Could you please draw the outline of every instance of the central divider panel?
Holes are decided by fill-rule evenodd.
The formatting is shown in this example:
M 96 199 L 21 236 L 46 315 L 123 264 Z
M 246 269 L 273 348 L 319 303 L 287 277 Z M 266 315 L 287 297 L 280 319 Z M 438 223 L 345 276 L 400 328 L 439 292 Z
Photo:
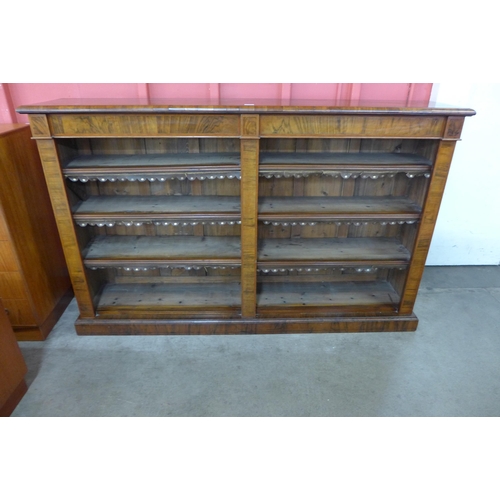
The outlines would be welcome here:
M 241 248 L 242 270 L 241 274 L 242 284 L 242 318 L 254 318 L 256 314 L 257 268 L 258 197 L 259 155 L 259 115 L 258 114 L 241 115 L 241 200 Z

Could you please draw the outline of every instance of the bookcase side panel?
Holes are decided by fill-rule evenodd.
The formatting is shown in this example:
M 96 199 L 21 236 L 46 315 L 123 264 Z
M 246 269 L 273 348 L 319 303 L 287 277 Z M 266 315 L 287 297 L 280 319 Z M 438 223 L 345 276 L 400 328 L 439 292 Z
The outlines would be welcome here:
M 447 141 L 445 140 L 440 142 L 430 182 L 418 232 L 416 238 L 412 255 L 410 266 L 401 299 L 400 314 L 404 315 L 412 312 L 418 291 L 437 218 L 455 147 L 455 141 Z
M 94 305 L 87 277 L 81 257 L 80 250 L 65 189 L 65 185 L 55 143 L 52 139 L 42 139 L 38 138 L 37 144 L 57 225 L 73 287 L 82 317 L 94 317 Z

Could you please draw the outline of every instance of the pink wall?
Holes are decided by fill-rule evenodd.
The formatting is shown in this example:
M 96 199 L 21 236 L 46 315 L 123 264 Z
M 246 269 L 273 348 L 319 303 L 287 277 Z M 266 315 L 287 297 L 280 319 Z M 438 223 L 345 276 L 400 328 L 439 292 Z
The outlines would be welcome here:
M 402 101 L 410 105 L 419 102 L 428 103 L 433 84 L 425 83 L 365 83 L 361 84 L 351 83 L 253 83 L 249 84 L 235 83 L 194 83 L 188 84 L 168 83 L 162 84 L 158 83 L 98 84 L 87 83 L 83 84 L 69 83 L 61 84 L 5 83 L 0 85 L 0 123 L 27 123 L 27 116 L 16 114 L 15 109 L 20 106 L 62 98 L 195 98 L 229 99 L 234 98 L 270 98 L 284 99 L 292 103 L 298 99 L 322 99 L 331 100 L 332 104 L 338 99 L 355 101 L 359 99 L 368 99 L 390 101 Z

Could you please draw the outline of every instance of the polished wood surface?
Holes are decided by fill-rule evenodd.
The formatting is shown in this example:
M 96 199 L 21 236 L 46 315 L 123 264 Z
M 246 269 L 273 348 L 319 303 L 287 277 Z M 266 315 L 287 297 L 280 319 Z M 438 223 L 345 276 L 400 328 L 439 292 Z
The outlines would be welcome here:
M 89 99 L 60 99 L 48 102 L 19 107 L 16 112 L 23 113 L 66 113 L 70 114 L 79 112 L 92 113 L 142 113 L 146 112 L 159 113 L 189 113 L 193 111 L 207 113 L 246 113 L 250 112 L 263 113 L 284 113 L 291 112 L 295 113 L 340 114 L 403 114 L 410 113 L 420 115 L 451 115 L 470 116 L 476 114 L 473 109 L 461 109 L 437 103 L 415 103 L 408 107 L 406 102 L 366 100 L 336 100 L 334 105 L 331 100 L 309 99 L 294 99 L 292 104 L 289 99 L 224 99 L 220 98 L 208 99 L 167 99 L 163 98 L 131 99 L 122 98 L 116 99 Z
M 24 378 L 27 372 L 27 367 L 15 337 L 13 330 L 1 299 L 0 300 L 0 417 L 6 417 L 10 415 L 26 392 L 27 388 Z
M 475 114 L 474 110 L 435 105 L 405 107 L 402 103 L 344 103 L 237 100 L 210 100 L 60 101 L 23 107 L 19 111 L 30 115 L 80 311 L 76 327 L 79 334 L 176 334 L 334 332 L 414 330 L 419 322 L 412 312 L 455 145 L 459 139 L 465 117 Z
M 49 126 L 54 137 L 126 137 L 130 136 L 159 137 L 192 137 L 229 136 L 236 137 L 240 135 L 239 122 L 239 117 L 235 115 L 172 115 L 160 116 L 156 115 L 110 114 L 101 115 L 49 115 Z
M 405 286 L 402 295 L 401 310 L 403 314 L 412 311 L 417 294 L 424 268 L 439 210 L 455 147 L 455 142 L 444 142 L 443 140 L 439 147 L 429 188 L 422 216 L 422 222 L 419 227 L 412 258 L 411 266 Z
M 67 197 L 62 173 L 60 168 L 59 159 L 54 141 L 50 140 L 38 140 L 37 144 L 53 209 L 57 224 L 74 292 L 78 298 L 81 315 L 94 317 L 94 308 L 91 285 L 88 281 L 80 253 L 80 249 L 73 223 L 71 211 Z
M 73 295 L 61 245 L 35 142 L 31 138 L 29 126 L 24 125 L 0 125 L 0 173 L 2 177 L 0 184 L 0 292 L 18 340 L 41 340 L 45 339 L 71 299 Z
M 94 319 L 80 318 L 76 321 L 75 326 L 79 335 L 227 335 L 250 334 L 335 333 L 375 332 L 386 332 L 397 331 L 404 332 L 415 331 L 418 325 L 418 320 L 414 314 L 406 316 L 400 315 L 373 316 L 359 317 L 340 314 L 336 317 L 320 318 L 316 316 L 299 318 L 274 318 L 244 319 L 221 318 L 213 319 L 198 319 L 194 318 L 184 319 L 166 319 L 162 318 L 133 320 L 113 318 L 109 319 L 98 317 Z
M 408 116 L 344 116 L 340 121 L 337 116 L 320 115 L 316 116 L 308 115 L 262 115 L 261 120 L 261 137 L 351 137 L 378 138 L 386 137 L 417 138 L 437 138 L 442 136 L 446 121 L 445 117 L 420 117 L 418 121 Z

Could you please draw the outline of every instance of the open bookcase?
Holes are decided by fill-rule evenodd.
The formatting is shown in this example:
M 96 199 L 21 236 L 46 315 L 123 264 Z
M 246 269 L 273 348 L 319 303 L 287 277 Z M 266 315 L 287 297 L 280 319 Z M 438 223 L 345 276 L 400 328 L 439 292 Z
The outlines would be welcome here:
M 79 334 L 202 334 L 387 331 L 415 331 L 418 322 L 413 308 L 456 141 L 460 138 L 464 118 L 474 114 L 474 110 L 426 106 L 410 108 L 392 105 L 327 106 L 322 103 L 288 105 L 277 102 L 247 104 L 232 102 L 181 103 L 161 101 L 109 103 L 62 101 L 24 107 L 17 111 L 30 114 L 32 132 L 38 146 L 80 313 L 76 328 Z

